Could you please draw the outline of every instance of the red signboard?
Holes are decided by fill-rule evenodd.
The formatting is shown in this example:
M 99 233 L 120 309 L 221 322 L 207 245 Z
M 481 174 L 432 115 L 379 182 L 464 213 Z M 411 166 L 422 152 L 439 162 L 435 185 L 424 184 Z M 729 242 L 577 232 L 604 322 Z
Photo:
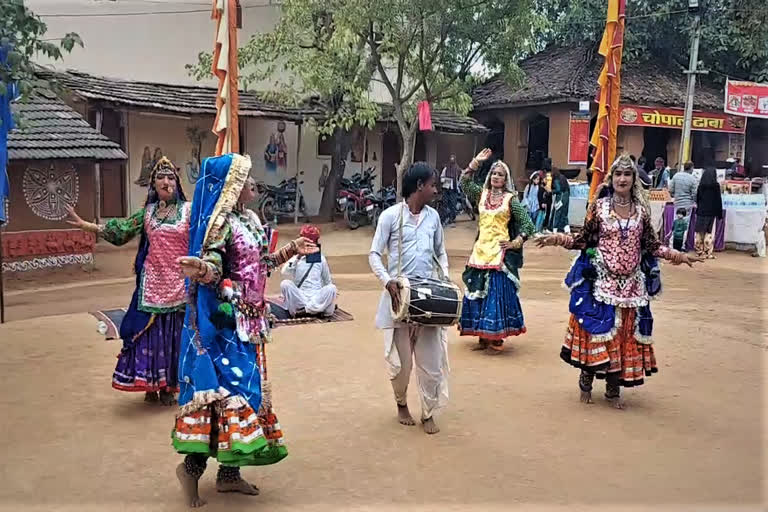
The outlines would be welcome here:
M 684 113 L 683 109 L 648 107 L 631 105 L 625 105 L 620 107 L 619 118 L 619 124 L 625 126 L 659 127 L 663 128 L 682 129 L 683 125 Z M 694 111 L 692 125 L 692 130 L 732 133 L 745 133 L 746 127 L 746 118 L 718 112 L 702 112 Z
M 768 84 L 761 84 L 752 82 L 736 81 L 727 80 L 724 104 L 724 110 L 726 113 L 735 114 L 752 117 L 768 118 Z
M 589 139 L 590 117 L 590 113 L 584 113 L 570 112 L 569 132 L 568 165 L 586 165 L 589 151 Z

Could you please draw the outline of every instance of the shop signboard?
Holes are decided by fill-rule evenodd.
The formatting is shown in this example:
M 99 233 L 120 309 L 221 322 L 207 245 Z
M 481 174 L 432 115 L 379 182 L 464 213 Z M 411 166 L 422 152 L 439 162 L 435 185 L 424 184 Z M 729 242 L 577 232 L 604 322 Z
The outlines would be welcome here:
M 768 84 L 742 81 L 734 81 L 728 80 L 726 84 L 724 106 L 725 113 L 730 114 L 768 119 Z
M 619 124 L 623 126 L 654 127 L 677 129 L 682 129 L 685 112 L 681 109 L 658 107 L 648 107 L 632 105 L 622 105 L 619 112 Z M 745 133 L 746 127 L 746 118 L 719 112 L 706 112 L 694 111 L 692 125 L 692 130 L 728 133 Z

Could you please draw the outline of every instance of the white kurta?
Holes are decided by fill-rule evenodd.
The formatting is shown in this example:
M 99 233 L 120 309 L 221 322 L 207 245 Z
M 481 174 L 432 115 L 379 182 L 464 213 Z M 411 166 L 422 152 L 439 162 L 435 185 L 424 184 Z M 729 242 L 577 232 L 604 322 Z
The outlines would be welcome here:
M 321 255 L 321 261 L 313 265 L 307 262 L 305 257 L 294 256 L 283 266 L 282 275 L 287 278 L 281 284 L 281 291 L 289 313 L 295 315 L 297 311 L 302 309 L 309 314 L 317 314 L 332 315 L 335 310 L 335 302 L 338 290 L 332 282 L 330 269 L 325 256 Z
M 392 319 L 390 294 L 385 290 L 381 296 L 376 318 L 376 326 L 385 332 L 385 359 L 396 400 L 399 405 L 405 405 L 410 374 L 415 362 L 423 419 L 429 418 L 440 409 L 446 406 L 449 398 L 447 377 L 449 369 L 446 328 L 396 324 Z M 437 259 L 445 274 L 448 275 L 448 257 L 445 249 L 443 229 L 438 213 L 428 205 L 417 215 L 412 214 L 404 202 L 386 209 L 380 217 L 369 255 L 369 263 L 374 273 L 384 286 L 398 274 L 398 263 L 400 240 L 400 219 L 403 214 L 401 275 L 405 277 L 429 277 L 435 274 L 433 254 Z M 387 253 L 388 265 L 384 266 L 382 258 Z

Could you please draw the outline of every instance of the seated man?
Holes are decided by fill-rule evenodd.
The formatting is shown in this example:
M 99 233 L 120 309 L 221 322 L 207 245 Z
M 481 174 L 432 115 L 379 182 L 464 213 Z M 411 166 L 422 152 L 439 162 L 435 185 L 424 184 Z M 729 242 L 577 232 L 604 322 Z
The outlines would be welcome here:
M 337 294 L 337 288 L 332 282 L 330 270 L 326 258 L 320 253 L 308 257 L 302 256 L 294 256 L 283 266 L 282 273 L 287 279 L 281 282 L 281 292 L 285 302 L 285 306 L 292 317 L 301 314 L 329 316 L 335 312 L 335 301 Z M 304 225 L 300 232 L 300 236 L 304 237 L 319 245 L 320 230 L 314 225 Z

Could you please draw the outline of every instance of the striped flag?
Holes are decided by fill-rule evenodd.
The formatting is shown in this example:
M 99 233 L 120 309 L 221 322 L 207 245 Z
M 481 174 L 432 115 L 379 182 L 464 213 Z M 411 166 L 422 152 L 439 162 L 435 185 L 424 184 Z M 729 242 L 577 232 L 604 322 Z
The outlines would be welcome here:
M 217 113 L 213 127 L 213 133 L 217 136 L 216 155 L 239 152 L 239 135 L 238 112 L 239 105 L 238 84 L 238 66 L 237 17 L 237 0 L 213 0 L 213 8 L 212 17 L 216 22 L 216 37 L 212 65 L 212 71 L 218 80 L 218 92 L 216 101 Z
M 592 168 L 593 174 L 589 198 L 593 200 L 596 189 L 603 181 L 605 175 L 616 156 L 617 134 L 620 94 L 620 74 L 622 57 L 625 23 L 626 0 L 609 0 L 608 4 L 606 26 L 598 53 L 604 57 L 604 63 L 598 78 L 599 91 L 596 100 L 599 104 L 597 121 L 590 143 L 594 146 Z

